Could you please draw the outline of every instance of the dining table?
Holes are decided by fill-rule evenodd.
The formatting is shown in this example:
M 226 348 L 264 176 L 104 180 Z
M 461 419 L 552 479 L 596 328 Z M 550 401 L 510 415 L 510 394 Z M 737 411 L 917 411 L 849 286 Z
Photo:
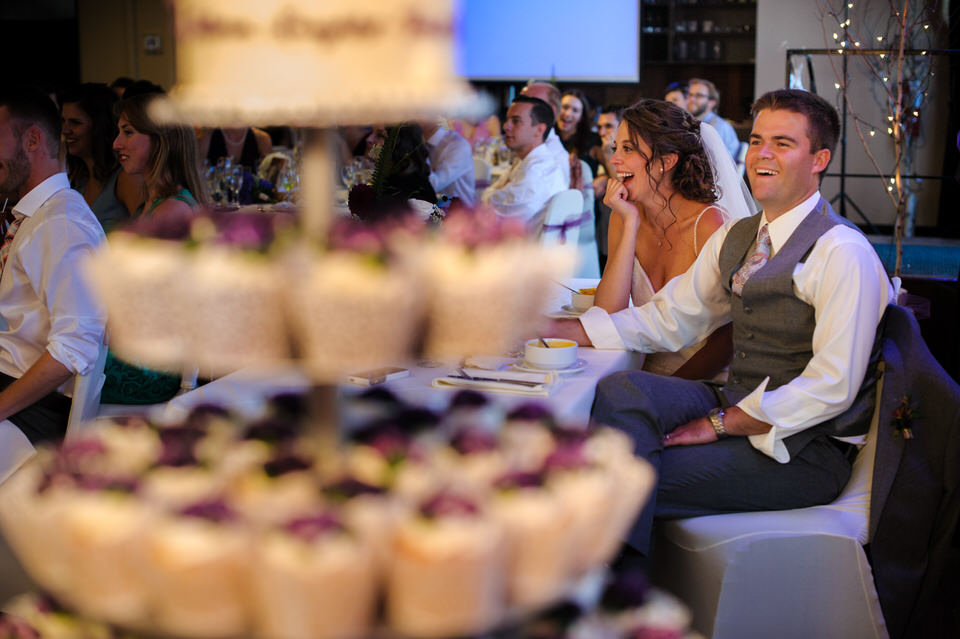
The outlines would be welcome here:
M 206 404 L 219 404 L 243 415 L 254 416 L 261 412 L 268 397 L 283 393 L 308 391 L 315 383 L 296 362 L 282 365 L 254 367 L 240 369 L 178 396 L 163 405 L 154 407 L 153 417 L 160 421 L 170 423 L 182 420 L 194 407 Z M 523 402 L 538 401 L 546 405 L 558 419 L 572 423 L 588 423 L 598 381 L 611 373 L 631 368 L 639 368 L 643 357 L 625 350 L 603 350 L 580 346 L 577 357 L 584 363 L 574 372 L 560 374 L 557 382 L 552 384 L 547 395 L 541 398 L 477 389 L 507 411 Z M 409 370 L 409 376 L 384 382 L 382 386 L 406 402 L 439 411 L 447 407 L 457 388 L 435 388 L 433 380 L 451 374 L 456 374 L 462 363 L 455 361 L 439 362 L 422 360 L 415 363 L 384 363 L 388 365 L 398 364 Z M 576 317 L 576 312 L 569 311 L 571 289 L 597 286 L 597 278 L 569 278 L 561 283 L 553 282 L 544 312 L 554 317 Z M 362 393 L 366 387 L 343 383 L 338 388 L 341 397 Z

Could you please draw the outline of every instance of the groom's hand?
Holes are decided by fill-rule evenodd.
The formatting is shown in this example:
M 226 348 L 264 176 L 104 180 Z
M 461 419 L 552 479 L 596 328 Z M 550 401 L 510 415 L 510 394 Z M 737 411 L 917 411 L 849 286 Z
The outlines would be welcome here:
M 709 443 L 718 439 L 714 429 L 711 423 L 707 417 L 700 417 L 676 428 L 672 431 L 664 436 L 664 446 L 689 445 Z

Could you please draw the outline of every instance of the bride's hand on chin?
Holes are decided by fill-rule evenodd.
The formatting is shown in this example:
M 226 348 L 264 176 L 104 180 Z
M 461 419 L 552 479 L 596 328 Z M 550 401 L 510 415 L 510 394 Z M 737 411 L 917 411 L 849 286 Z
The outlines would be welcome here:
M 639 208 L 628 200 L 628 193 L 626 188 L 620 181 L 613 177 L 610 177 L 607 184 L 606 193 L 603 201 L 610 209 L 621 217 L 624 222 L 635 221 L 639 218 Z

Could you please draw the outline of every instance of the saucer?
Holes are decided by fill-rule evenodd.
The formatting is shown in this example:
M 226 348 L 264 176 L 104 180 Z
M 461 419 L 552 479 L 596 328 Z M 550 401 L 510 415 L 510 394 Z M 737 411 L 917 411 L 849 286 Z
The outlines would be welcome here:
M 584 311 L 580 311 L 569 305 L 564 305 L 558 310 L 545 313 L 546 316 L 555 319 L 566 319 L 579 317 Z
M 510 366 L 515 370 L 526 372 L 534 372 L 539 373 L 552 372 L 560 374 L 568 373 L 573 374 L 578 373 L 583 371 L 587 365 L 586 361 L 582 359 L 578 359 L 576 363 L 566 368 L 560 369 L 550 369 L 534 367 L 522 359 L 519 359 Z

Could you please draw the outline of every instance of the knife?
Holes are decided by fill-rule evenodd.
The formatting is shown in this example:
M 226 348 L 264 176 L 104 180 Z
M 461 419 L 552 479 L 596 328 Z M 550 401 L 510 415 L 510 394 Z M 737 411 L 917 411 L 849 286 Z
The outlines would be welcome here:
M 519 385 L 529 387 L 535 387 L 543 385 L 545 383 L 532 381 L 494 378 L 450 374 L 448 377 L 473 381 L 493 382 Z

